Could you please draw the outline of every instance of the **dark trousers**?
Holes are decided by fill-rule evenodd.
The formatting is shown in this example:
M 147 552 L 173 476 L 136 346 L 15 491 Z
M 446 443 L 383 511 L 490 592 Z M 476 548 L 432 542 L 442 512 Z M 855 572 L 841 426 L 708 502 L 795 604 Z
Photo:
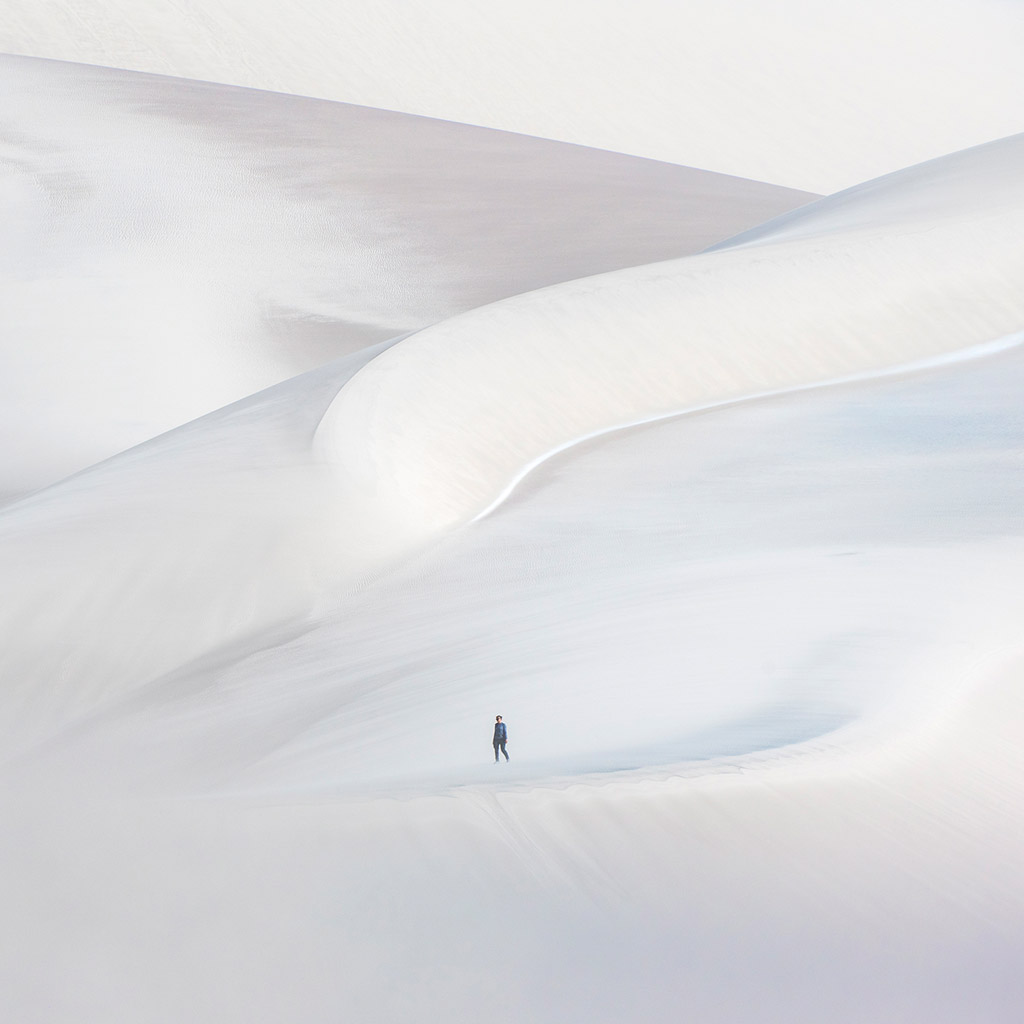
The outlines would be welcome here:
M 506 761 L 510 760 L 506 748 L 506 740 L 495 740 L 493 743 L 495 758 L 495 762 L 498 762 L 499 758 L 499 750 L 505 757 Z

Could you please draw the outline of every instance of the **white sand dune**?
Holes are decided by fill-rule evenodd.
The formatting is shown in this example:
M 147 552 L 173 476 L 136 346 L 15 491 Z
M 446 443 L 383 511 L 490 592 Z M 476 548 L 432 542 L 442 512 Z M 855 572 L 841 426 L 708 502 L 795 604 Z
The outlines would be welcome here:
M 468 1020 L 482 1013 L 499 1021 L 1016 1021 L 1024 992 L 1021 645 L 1024 334 L 1024 136 L 1013 136 L 888 175 L 794 210 L 806 196 L 612 155 L 331 104 L 14 58 L 0 66 L 19 103 L 2 135 L 17 163 L 3 186 L 10 233 L 0 387 L 26 471 L 4 445 L 12 490 L 130 442 L 123 415 L 147 441 L 0 509 L 0 984 L 11 1019 L 119 1024 Z M 185 19 L 223 28 L 226 7 L 145 7 L 95 27 L 96 46 L 132 44 Z M 488 727 L 499 711 L 509 722 L 511 763 L 492 764 Z M 2 22 L 32 42 L 37 8 L 12 6 Z M 280 35 L 278 55 L 310 36 L 306 9 Z M 576 227 L 613 202 L 617 213 L 584 237 Z M 77 356 L 55 318 L 81 329 Z M 186 51 L 169 32 L 168 62 Z
M 0 217 L 7 243 L 0 264 L 0 335 L 6 372 L 0 380 L 0 498 L 39 487 L 181 423 L 338 356 L 500 298 L 553 282 L 693 252 L 812 198 L 771 186 L 497 132 L 337 104 L 60 63 L 7 57 L 0 59 L 0 88 L 6 99 L 0 137 Z
M 202 5 L 140 0 L 6 0 L 0 19 L 0 52 L 84 62 L 346 101 L 525 133 L 827 193 L 918 162 L 1024 130 L 1019 105 L 1024 79 L 1018 55 L 1024 39 L 1024 15 L 1019 4 L 996 0 L 946 0 L 939 9 L 925 0 L 865 0 L 855 5 L 799 0 L 771 4 L 746 0 L 674 4 L 659 0 L 601 0 L 586 7 L 533 0 L 499 4 L 462 0 L 312 0 L 287 10 L 250 0 L 207 0 Z
M 816 204 L 761 230 L 755 242 L 738 242 L 713 253 L 560 285 L 473 311 L 412 336 L 375 359 L 341 393 L 318 428 L 318 445 L 337 465 L 352 496 L 339 513 L 339 527 L 358 549 L 410 544 L 473 518 L 499 498 L 511 480 L 547 453 L 596 432 L 692 408 L 878 369 L 989 341 L 1020 328 L 1024 307 L 1018 286 L 1024 274 L 1024 252 L 1018 242 L 1024 223 L 1024 196 L 1017 185 L 1024 162 L 1024 134 L 926 164 Z

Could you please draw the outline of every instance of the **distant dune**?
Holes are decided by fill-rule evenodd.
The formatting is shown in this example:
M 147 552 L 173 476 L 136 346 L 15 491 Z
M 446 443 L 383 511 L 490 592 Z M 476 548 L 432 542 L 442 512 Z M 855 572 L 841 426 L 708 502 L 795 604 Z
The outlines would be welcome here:
M 661 0 L 605 0 L 590 6 L 534 0 L 499 5 L 471 0 L 311 0 L 288 10 L 247 0 L 213 0 L 193 5 L 144 0 L 7 0 L 0 21 L 0 51 L 109 66 L 331 99 L 497 128 L 737 175 L 819 193 L 833 192 L 908 165 L 1024 130 L 1018 105 L 1024 82 L 1018 54 L 1024 35 L 1024 14 L 1018 4 L 995 0 L 946 0 L 939 11 L 927 0 L 864 0 L 856 5 L 794 0 L 771 4 L 747 0 L 672 5 Z

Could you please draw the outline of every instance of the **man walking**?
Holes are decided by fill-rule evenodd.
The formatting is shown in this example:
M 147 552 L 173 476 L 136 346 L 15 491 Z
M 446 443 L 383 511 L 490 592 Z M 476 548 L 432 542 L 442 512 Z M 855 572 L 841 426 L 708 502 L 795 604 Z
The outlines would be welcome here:
M 507 735 L 507 730 L 505 725 L 502 720 L 502 716 L 497 715 L 494 729 L 493 740 L 495 763 L 499 762 L 499 750 L 504 756 L 507 762 L 510 759 L 506 749 Z

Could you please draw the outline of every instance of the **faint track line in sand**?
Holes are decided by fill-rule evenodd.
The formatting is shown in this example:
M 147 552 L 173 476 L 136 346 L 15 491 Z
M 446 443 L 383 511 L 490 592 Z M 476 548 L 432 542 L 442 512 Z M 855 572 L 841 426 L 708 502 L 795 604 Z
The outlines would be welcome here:
M 679 409 L 605 427 L 565 442 L 540 455 L 524 466 L 492 503 L 470 519 L 469 523 L 480 521 L 495 512 L 534 470 L 566 451 L 592 440 L 611 434 L 687 416 L 807 391 L 848 385 L 941 368 L 948 365 L 980 359 L 1007 351 L 1024 343 L 1024 331 L 948 353 L 896 365 L 879 370 L 867 371 L 779 389 L 755 392 L 742 396 Z

